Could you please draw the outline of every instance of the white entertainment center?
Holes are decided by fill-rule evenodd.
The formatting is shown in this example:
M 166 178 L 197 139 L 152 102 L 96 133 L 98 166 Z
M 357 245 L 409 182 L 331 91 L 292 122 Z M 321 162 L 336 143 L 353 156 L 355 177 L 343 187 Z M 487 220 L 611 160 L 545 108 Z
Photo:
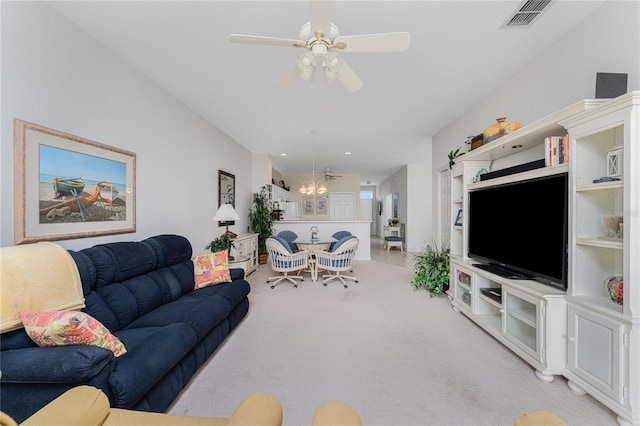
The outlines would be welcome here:
M 451 171 L 451 271 L 449 295 L 452 305 L 535 368 L 537 377 L 550 383 L 556 375 L 563 375 L 574 392 L 589 394 L 618 414 L 618 424 L 640 425 L 640 292 L 637 281 L 640 268 L 640 90 L 609 100 L 584 100 L 458 157 Z M 481 189 L 554 175 L 568 172 L 568 274 L 566 291 L 531 280 L 512 280 L 472 266 L 482 262 L 468 257 L 468 229 L 464 220 L 469 211 L 469 192 Z M 478 180 L 479 172 L 500 170 L 521 163 L 524 158 L 545 159 L 545 137 L 569 135 L 569 163 L 540 168 L 485 180 Z M 602 283 L 611 276 L 623 276 L 623 305 L 615 304 Z M 605 236 L 605 216 L 619 216 L 623 223 L 618 234 Z M 618 180 L 594 183 L 596 179 L 611 175 L 611 160 Z M 501 214 L 498 205 L 495 214 Z

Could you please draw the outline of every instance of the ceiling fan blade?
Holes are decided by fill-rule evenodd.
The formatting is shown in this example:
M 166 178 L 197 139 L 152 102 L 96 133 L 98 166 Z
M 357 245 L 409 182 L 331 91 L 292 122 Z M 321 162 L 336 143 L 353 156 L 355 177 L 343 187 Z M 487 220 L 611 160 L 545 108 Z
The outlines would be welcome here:
M 300 72 L 300 68 L 296 62 L 293 67 L 288 70 L 276 84 L 275 87 L 279 89 L 284 89 L 288 87 L 298 76 Z
M 310 28 L 313 35 L 318 31 L 321 31 L 325 37 L 329 35 L 335 0 L 310 0 Z
M 410 34 L 407 32 L 396 32 L 394 33 L 385 33 L 345 36 L 339 36 L 334 41 L 334 46 L 342 42 L 347 45 L 342 50 L 344 52 L 402 52 L 408 50 L 410 43 Z
M 299 47 L 299 43 L 304 46 L 305 43 L 299 40 L 257 36 L 249 35 L 235 34 L 231 34 L 228 38 L 229 41 L 233 43 L 247 44 L 262 45 L 281 46 L 286 47 Z
M 337 74 L 337 78 L 349 92 L 353 93 L 359 90 L 363 87 L 363 83 L 350 66 L 342 58 Z

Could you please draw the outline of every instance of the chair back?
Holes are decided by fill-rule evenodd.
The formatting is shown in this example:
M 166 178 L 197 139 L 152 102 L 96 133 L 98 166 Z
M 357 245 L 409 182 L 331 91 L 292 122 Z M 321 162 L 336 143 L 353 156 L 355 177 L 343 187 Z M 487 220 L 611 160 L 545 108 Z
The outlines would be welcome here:
M 352 233 L 348 231 L 344 230 L 340 231 L 338 231 L 332 235 L 332 238 L 334 238 L 339 241 L 330 244 L 329 251 L 334 251 L 335 247 L 338 246 L 338 242 L 342 239 L 346 237 L 351 237 Z
M 270 236 L 264 241 L 271 261 L 271 266 L 274 271 L 281 272 L 288 272 L 300 270 L 308 267 L 308 253 L 305 251 L 293 253 L 285 246 L 286 242 L 281 238 L 277 236 Z
M 315 252 L 316 257 L 317 267 L 331 271 L 343 271 L 350 270 L 352 261 L 355 256 L 359 243 L 359 238 L 351 236 L 351 238 L 345 237 L 346 238 L 343 243 L 332 252 Z
M 298 238 L 298 235 L 294 232 L 290 230 L 285 230 L 278 232 L 277 236 L 281 237 L 283 239 L 288 243 L 290 248 L 292 252 L 296 252 L 299 251 L 299 248 L 293 241 Z

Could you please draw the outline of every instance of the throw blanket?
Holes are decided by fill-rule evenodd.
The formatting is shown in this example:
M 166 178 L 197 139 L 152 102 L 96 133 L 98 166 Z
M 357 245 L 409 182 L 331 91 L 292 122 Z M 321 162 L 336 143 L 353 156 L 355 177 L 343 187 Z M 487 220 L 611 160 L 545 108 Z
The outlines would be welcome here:
M 56 244 L 48 242 L 42 242 L 33 244 L 5 247 L 0 248 L 0 333 L 22 328 L 22 324 L 18 316 L 18 311 L 25 310 L 47 311 L 70 310 L 79 309 L 85 306 L 80 277 L 76 264 L 68 251 Z

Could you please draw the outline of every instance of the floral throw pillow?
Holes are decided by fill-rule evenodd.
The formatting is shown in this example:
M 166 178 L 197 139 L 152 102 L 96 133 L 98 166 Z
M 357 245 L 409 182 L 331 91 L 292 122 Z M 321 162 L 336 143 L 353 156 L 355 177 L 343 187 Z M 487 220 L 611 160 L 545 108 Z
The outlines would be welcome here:
M 226 250 L 211 254 L 198 256 L 194 260 L 194 267 L 195 289 L 202 288 L 211 285 L 223 283 L 231 281 L 227 254 Z
M 90 345 L 102 347 L 111 350 L 117 358 L 127 352 L 120 340 L 109 332 L 99 321 L 87 314 L 79 311 L 20 311 L 19 316 L 29 337 L 40 347 L 71 345 Z

